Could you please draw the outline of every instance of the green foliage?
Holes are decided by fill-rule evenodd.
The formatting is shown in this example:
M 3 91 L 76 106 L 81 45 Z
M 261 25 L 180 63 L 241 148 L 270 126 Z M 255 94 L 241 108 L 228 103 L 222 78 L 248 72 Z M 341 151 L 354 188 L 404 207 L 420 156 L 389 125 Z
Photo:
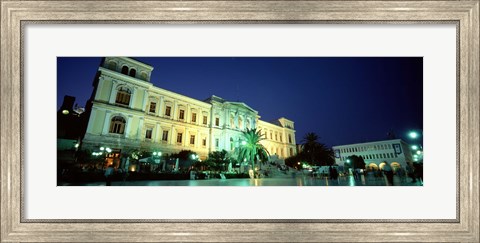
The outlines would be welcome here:
M 183 150 L 178 153 L 169 155 L 172 158 L 179 158 L 181 160 L 193 160 L 191 156 L 193 153 L 193 155 L 197 155 L 196 153 L 190 150 Z
M 206 161 L 210 166 L 211 169 L 217 171 L 224 171 L 228 170 L 228 166 L 230 162 L 232 165 L 236 163 L 236 160 L 230 156 L 226 150 L 222 150 L 220 151 L 215 151 L 210 153 Z
M 255 127 L 254 129 L 247 129 L 243 134 L 243 139 L 242 143 L 239 147 L 237 157 L 239 161 L 244 161 L 245 159 L 252 164 L 252 168 L 255 168 L 255 162 L 263 162 L 268 161 L 269 154 L 267 150 L 260 142 L 263 138 L 260 130 L 257 131 Z

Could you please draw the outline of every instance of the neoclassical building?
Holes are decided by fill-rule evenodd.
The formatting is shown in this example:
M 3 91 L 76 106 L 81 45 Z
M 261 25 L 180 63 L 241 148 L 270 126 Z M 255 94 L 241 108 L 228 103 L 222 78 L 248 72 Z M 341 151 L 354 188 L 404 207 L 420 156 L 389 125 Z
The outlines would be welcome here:
M 223 150 L 232 151 L 241 144 L 242 132 L 249 128 L 261 129 L 266 138 L 262 142 L 271 155 L 276 155 L 281 159 L 296 154 L 294 122 L 285 118 L 281 118 L 273 122 L 268 122 L 260 120 L 259 112 L 242 102 L 231 102 L 214 95 L 203 101 L 195 99 L 154 86 L 149 79 L 154 67 L 131 58 L 121 57 L 106 57 L 102 61 L 93 84 L 94 89 L 87 110 L 90 114 L 85 135 L 82 141 L 82 148 L 94 151 L 102 147 L 108 147 L 112 149 L 111 157 L 119 157 L 122 153 L 136 150 L 169 153 L 176 153 L 182 150 L 191 150 L 199 154 L 201 159 L 205 159 L 209 152 Z

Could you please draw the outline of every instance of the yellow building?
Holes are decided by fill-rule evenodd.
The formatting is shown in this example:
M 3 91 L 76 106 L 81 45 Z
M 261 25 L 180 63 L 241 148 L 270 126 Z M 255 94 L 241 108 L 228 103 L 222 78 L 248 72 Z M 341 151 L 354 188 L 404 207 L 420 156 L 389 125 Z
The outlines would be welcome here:
M 105 57 L 99 67 L 91 100 L 91 110 L 86 132 L 82 145 L 83 149 L 97 150 L 101 147 L 110 147 L 114 157 L 118 157 L 123 153 L 128 153 L 135 150 L 168 153 L 176 153 L 182 150 L 191 150 L 199 154 L 200 159 L 205 159 L 209 152 L 223 150 L 232 151 L 241 144 L 242 133 L 248 128 L 260 128 L 267 139 L 261 142 L 267 148 L 271 155 L 276 155 L 281 159 L 296 154 L 294 122 L 285 118 L 281 118 L 271 123 L 259 120 L 259 113 L 243 102 L 230 102 L 214 95 L 203 101 L 198 100 L 154 86 L 149 80 L 154 67 L 130 58 L 122 57 Z

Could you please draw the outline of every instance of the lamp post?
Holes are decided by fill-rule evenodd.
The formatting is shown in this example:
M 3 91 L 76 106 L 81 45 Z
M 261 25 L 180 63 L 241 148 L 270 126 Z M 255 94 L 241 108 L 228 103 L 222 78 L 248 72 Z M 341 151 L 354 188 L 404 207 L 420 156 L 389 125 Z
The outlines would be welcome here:
M 349 175 L 350 173 L 350 169 L 353 169 L 353 166 L 350 159 L 347 159 L 346 161 L 349 166 Z
M 157 164 L 159 164 L 158 165 L 157 169 L 160 165 L 160 158 L 162 154 L 161 152 L 156 152 L 156 151 L 152 153 L 153 157 L 152 155 L 155 164 Z M 158 163 L 157 163 L 157 159 L 156 161 L 155 157 L 159 157 L 158 158 Z
M 91 152 L 93 153 L 91 154 L 97 158 L 99 157 L 97 156 L 102 156 L 102 168 L 101 168 L 103 171 L 103 167 L 105 166 L 105 160 L 107 156 L 107 153 L 109 153 L 112 151 L 110 148 L 101 146 L 99 149 L 101 151 L 97 151 Z M 104 153 L 105 151 L 106 153 Z

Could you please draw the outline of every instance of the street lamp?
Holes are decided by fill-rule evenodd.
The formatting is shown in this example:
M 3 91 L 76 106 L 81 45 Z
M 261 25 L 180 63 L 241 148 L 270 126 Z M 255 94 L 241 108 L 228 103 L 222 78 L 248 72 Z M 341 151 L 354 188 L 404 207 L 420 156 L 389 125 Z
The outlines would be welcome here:
M 408 136 L 413 139 L 415 139 L 419 137 L 419 134 L 417 132 L 413 131 L 412 131 L 408 133 Z
M 414 150 L 418 150 L 418 146 L 417 145 L 413 145 L 410 147 Z

